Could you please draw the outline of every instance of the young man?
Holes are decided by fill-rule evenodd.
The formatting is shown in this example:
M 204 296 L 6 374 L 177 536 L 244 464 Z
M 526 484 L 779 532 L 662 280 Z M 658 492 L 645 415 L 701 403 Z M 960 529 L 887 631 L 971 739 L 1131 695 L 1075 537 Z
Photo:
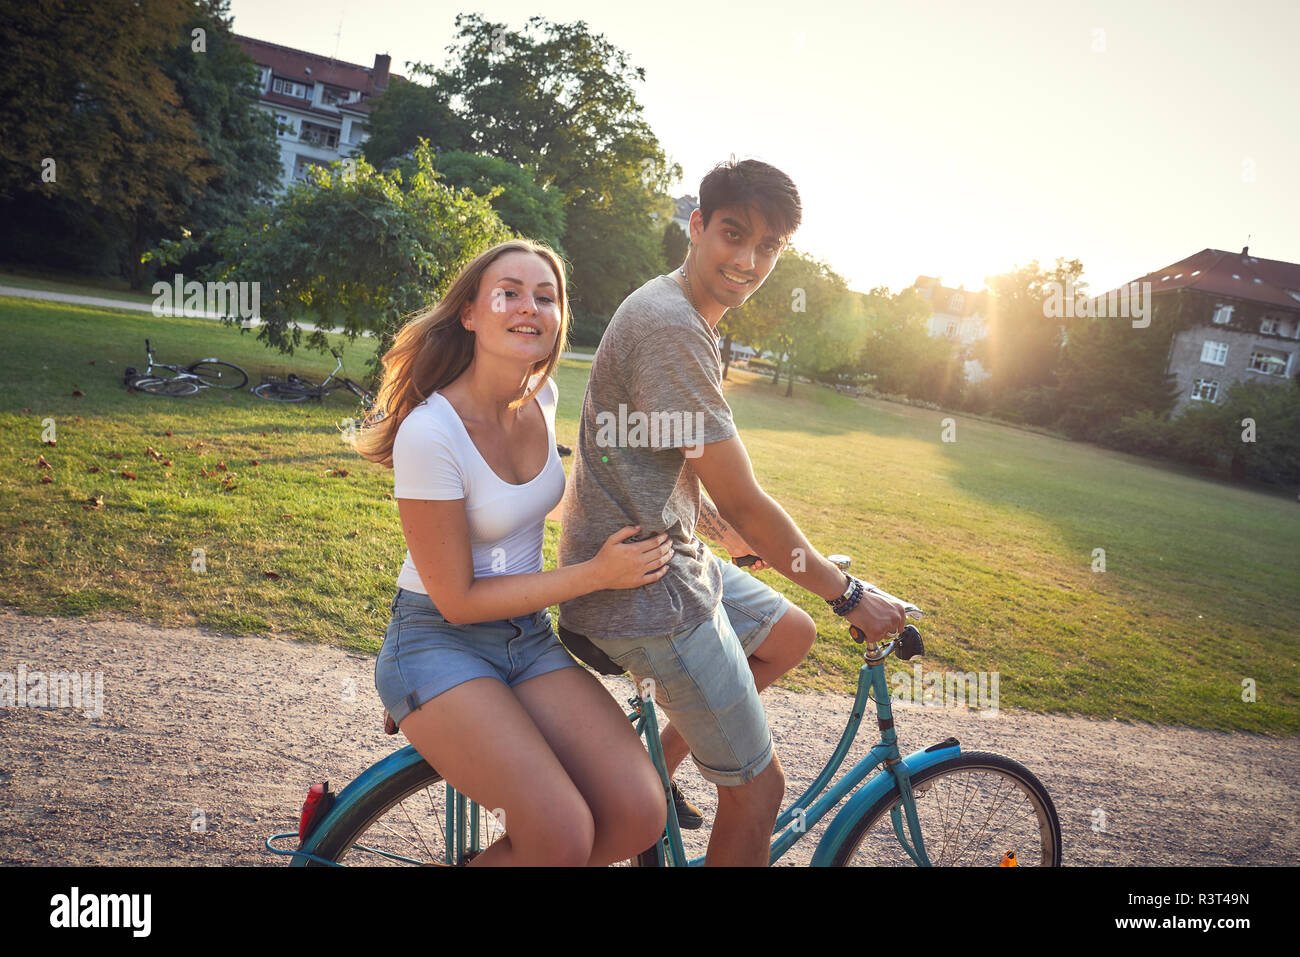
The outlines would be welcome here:
M 700 207 L 691 214 L 688 259 L 673 275 L 656 277 L 631 294 L 613 315 L 593 361 L 571 477 L 564 496 L 559 561 L 563 566 L 591 558 L 614 528 L 641 524 L 643 537 L 667 531 L 675 552 L 665 577 L 638 589 L 593 592 L 560 605 L 560 626 L 585 637 L 639 682 L 654 681 L 654 699 L 671 721 L 661 734 L 670 774 L 689 751 L 702 775 L 718 787 L 718 809 L 706 858 L 707 864 L 767 865 L 771 832 L 783 799 L 785 781 L 758 693 L 804 658 L 817 635 L 811 617 L 736 565 L 719 561 L 696 533 L 716 539 L 733 557 L 754 554 L 791 580 L 830 601 L 853 594 L 853 581 L 814 549 L 784 510 L 759 487 L 723 394 L 716 327 L 728 308 L 740 306 L 763 284 L 802 217 L 798 193 L 788 176 L 763 162 L 749 160 L 718 165 L 700 184 Z M 865 592 L 845 617 L 876 642 L 905 626 L 902 604 Z

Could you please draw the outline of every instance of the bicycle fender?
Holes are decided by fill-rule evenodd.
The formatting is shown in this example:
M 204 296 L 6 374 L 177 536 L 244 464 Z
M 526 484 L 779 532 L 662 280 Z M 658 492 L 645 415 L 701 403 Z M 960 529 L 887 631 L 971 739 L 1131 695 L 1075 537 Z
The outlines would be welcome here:
M 349 811 L 379 783 L 391 776 L 423 761 L 423 758 L 413 746 L 408 745 L 368 768 L 337 794 L 333 806 L 323 819 L 317 823 L 301 850 L 313 854 L 320 836 L 328 832 L 335 822 Z M 295 857 L 290 866 L 305 866 L 307 858 Z
M 818 867 L 828 867 L 855 824 L 875 803 L 893 788 L 897 782 L 893 773 L 886 768 L 885 773 L 877 773 L 853 795 L 831 822 L 818 845 L 809 866 Z M 950 738 L 943 742 L 911 753 L 901 759 L 910 776 L 933 765 L 958 756 L 961 752 L 957 739 Z

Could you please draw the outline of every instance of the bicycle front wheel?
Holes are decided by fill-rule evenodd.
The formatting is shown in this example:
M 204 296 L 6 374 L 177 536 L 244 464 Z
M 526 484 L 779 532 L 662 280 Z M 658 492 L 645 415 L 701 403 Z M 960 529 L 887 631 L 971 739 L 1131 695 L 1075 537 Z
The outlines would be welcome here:
M 256 395 L 265 399 L 283 402 L 302 402 L 311 396 L 306 392 L 282 382 L 273 381 L 259 384 L 251 390 Z
M 137 390 L 150 394 L 177 397 L 193 395 L 200 390 L 200 385 L 195 380 L 186 378 L 143 377 L 134 381 L 132 386 Z
M 200 379 L 205 386 L 224 389 L 240 389 L 248 382 L 247 373 L 241 368 L 231 363 L 218 360 L 203 360 L 190 365 L 186 371 Z
M 1012 759 L 985 752 L 968 752 L 925 769 L 910 778 L 925 852 L 932 866 L 997 866 L 1011 852 L 1018 866 L 1061 866 L 1061 831 L 1054 804 L 1044 787 L 1028 769 Z M 890 809 L 899 810 L 904 834 L 910 836 L 897 784 L 858 820 L 831 862 L 833 866 L 913 866 L 914 862 L 898 842 Z

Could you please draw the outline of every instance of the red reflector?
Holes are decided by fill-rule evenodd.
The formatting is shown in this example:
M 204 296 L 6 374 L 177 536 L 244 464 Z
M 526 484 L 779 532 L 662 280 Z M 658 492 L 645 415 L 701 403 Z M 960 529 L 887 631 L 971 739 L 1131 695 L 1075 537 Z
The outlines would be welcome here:
M 321 782 L 312 786 L 302 808 L 298 835 L 301 841 L 309 834 L 328 791 L 328 782 Z

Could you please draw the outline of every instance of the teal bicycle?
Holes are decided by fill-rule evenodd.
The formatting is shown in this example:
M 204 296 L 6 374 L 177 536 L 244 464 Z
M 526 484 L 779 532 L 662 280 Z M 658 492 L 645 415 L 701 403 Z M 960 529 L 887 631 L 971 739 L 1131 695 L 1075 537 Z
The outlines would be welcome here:
M 769 861 L 775 863 L 835 808 L 842 805 L 820 837 L 810 863 L 814 866 L 1060 866 L 1062 849 L 1061 831 L 1055 807 L 1046 789 L 1028 769 L 1008 757 L 985 752 L 963 752 L 954 737 L 902 756 L 899 749 L 883 665 L 891 654 L 906 661 L 925 653 L 921 635 L 910 623 L 886 643 L 866 642 L 854 704 L 836 749 L 816 779 L 776 820 Z M 497 816 L 456 791 L 409 745 L 366 770 L 339 794 L 330 793 L 327 781 L 313 785 L 302 808 L 298 831 L 273 835 L 266 840 L 267 850 L 291 857 L 291 866 L 463 865 L 504 833 Z M 628 864 L 636 866 L 701 866 L 704 857 L 689 858 L 683 847 L 661 746 L 653 696 L 639 692 L 628 700 L 633 720 L 662 779 L 669 816 L 663 838 Z M 881 740 L 832 786 L 872 701 Z M 560 630 L 567 647 L 605 675 L 624 673 L 580 636 Z M 917 606 L 904 603 L 909 617 L 922 617 Z M 845 570 L 850 559 L 837 555 L 829 558 Z M 296 838 L 295 850 L 275 845 Z

